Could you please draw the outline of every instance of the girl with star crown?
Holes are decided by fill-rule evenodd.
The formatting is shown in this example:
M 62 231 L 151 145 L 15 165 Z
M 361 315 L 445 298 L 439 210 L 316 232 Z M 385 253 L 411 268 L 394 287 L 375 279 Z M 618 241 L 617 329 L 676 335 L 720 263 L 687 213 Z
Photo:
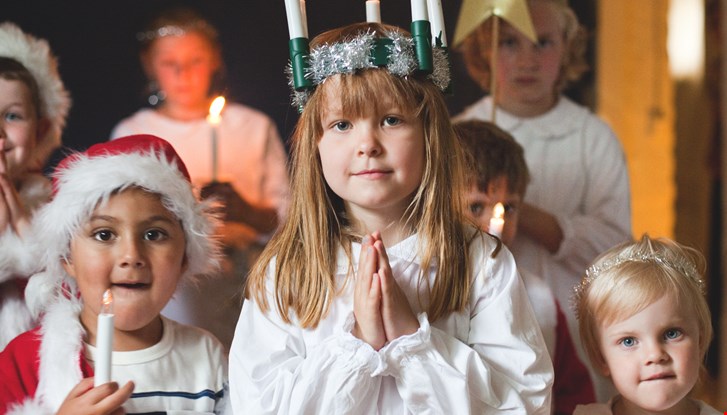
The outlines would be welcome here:
M 461 208 L 464 182 L 461 150 L 454 136 L 441 89 L 448 84 L 437 71 L 444 62 L 434 59 L 435 70 L 428 76 L 417 71 L 412 38 L 400 28 L 373 23 L 359 23 L 325 32 L 312 40 L 309 69 L 315 88 L 300 100 L 302 114 L 293 137 L 292 193 L 289 218 L 268 244 L 251 273 L 230 356 L 230 383 L 233 408 L 236 413 L 301 413 L 394 414 L 411 413 L 492 414 L 496 413 L 549 414 L 553 373 L 546 347 L 510 252 L 498 240 L 467 225 Z M 373 66 L 375 48 L 387 43 L 388 62 Z
M 619 394 L 606 403 L 583 405 L 576 408 L 574 415 L 621 415 L 644 414 L 716 415 L 722 414 L 703 402 L 690 398 L 689 394 L 698 381 L 700 369 L 713 334 L 709 310 L 703 294 L 703 283 L 701 276 L 704 266 L 704 259 L 698 251 L 665 238 L 653 239 L 645 234 L 640 241 L 619 245 L 602 254 L 588 270 L 576 292 L 574 307 L 579 320 L 580 336 L 593 365 L 612 380 Z

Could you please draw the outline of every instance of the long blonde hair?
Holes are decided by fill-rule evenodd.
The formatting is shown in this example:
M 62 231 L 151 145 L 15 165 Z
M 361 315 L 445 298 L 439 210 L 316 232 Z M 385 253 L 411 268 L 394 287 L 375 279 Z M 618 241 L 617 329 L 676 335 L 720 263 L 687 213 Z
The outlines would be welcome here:
M 428 313 L 432 321 L 449 313 L 463 310 L 469 297 L 471 273 L 467 266 L 469 257 L 464 226 L 462 197 L 464 185 L 461 150 L 452 130 L 447 109 L 440 90 L 423 76 L 416 75 L 402 78 L 393 75 L 385 69 L 370 69 L 351 74 L 337 75 L 343 112 L 353 116 L 366 114 L 379 100 L 381 93 L 388 93 L 395 103 L 417 115 L 423 126 L 425 145 L 425 166 L 421 183 L 402 219 L 408 227 L 419 235 L 418 253 L 423 262 L 420 284 L 430 291 Z M 292 141 L 291 201 L 286 221 L 265 248 L 249 277 L 246 296 L 255 300 L 264 312 L 269 309 L 267 296 L 273 286 L 276 309 L 285 322 L 290 323 L 294 314 L 302 328 L 315 328 L 327 314 L 331 303 L 341 288 L 335 280 L 337 252 L 342 246 L 349 260 L 349 276 L 353 274 L 351 242 L 360 238 L 352 229 L 345 215 L 344 201 L 334 193 L 324 180 L 317 144 L 322 135 L 321 118 L 326 107 L 325 90 L 332 84 L 323 82 L 314 92 L 307 103 L 295 130 Z M 356 35 L 368 31 L 385 38 L 385 31 L 403 31 L 395 27 L 376 24 L 361 23 L 329 31 L 313 39 L 310 46 L 347 40 Z M 431 267 L 436 268 L 436 278 L 431 286 L 423 274 Z M 275 264 L 271 281 L 267 279 L 266 272 L 273 260 Z

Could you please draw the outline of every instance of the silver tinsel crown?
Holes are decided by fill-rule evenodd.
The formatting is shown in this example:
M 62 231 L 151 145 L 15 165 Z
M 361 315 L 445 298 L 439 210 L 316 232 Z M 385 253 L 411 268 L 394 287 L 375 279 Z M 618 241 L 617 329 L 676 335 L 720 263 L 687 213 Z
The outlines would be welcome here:
M 385 34 L 392 43 L 386 44 L 387 56 L 386 63 L 382 66 L 376 63 L 374 57 L 377 39 L 372 32 L 362 33 L 347 41 L 321 45 L 312 49 L 308 57 L 308 64 L 304 76 L 316 86 L 324 82 L 328 77 L 338 74 L 350 74 L 356 71 L 382 67 L 395 76 L 406 77 L 412 74 L 419 68 L 414 50 L 414 39 L 394 31 L 387 31 Z M 432 73 L 427 76 L 437 87 L 444 91 L 450 83 L 451 77 L 447 54 L 443 48 L 433 48 L 432 53 L 434 69 Z M 292 106 L 299 108 L 303 108 L 314 90 L 307 90 L 299 91 L 294 88 L 292 67 L 289 63 L 286 71 L 292 92 Z
M 577 312 L 577 307 L 590 284 L 603 273 L 629 262 L 640 262 L 645 263 L 650 262 L 660 266 L 670 268 L 694 282 L 698 286 L 701 293 L 704 294 L 705 290 L 704 282 L 701 278 L 694 263 L 682 257 L 671 258 L 667 258 L 655 253 L 631 252 L 633 253 L 619 255 L 614 258 L 605 261 L 599 264 L 594 264 L 586 270 L 586 274 L 579 284 L 574 287 L 573 307 Z

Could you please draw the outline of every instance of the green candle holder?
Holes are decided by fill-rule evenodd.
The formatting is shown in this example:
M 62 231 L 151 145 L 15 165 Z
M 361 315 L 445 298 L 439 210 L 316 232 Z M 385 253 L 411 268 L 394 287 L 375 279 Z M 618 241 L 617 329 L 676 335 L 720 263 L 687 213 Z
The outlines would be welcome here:
M 311 81 L 305 77 L 308 67 L 309 43 L 309 39 L 302 37 L 289 39 L 289 53 L 293 75 L 294 90 L 301 91 L 312 89 L 313 85 Z
M 431 73 L 433 70 L 433 63 L 431 41 L 432 38 L 430 22 L 425 20 L 420 20 L 411 22 L 411 32 L 414 42 L 415 52 L 419 66 L 419 71 L 425 73 Z

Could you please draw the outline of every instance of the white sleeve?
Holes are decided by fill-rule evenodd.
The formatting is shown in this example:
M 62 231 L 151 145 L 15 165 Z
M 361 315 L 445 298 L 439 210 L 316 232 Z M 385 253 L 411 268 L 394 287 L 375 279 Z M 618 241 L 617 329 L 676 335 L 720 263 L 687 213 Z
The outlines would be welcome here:
M 386 373 L 395 377 L 398 390 L 410 411 L 455 414 L 550 414 L 550 399 L 553 376 L 553 368 L 525 290 L 509 251 L 503 249 L 495 259 L 489 259 L 482 272 L 474 274 L 473 294 L 468 341 L 464 342 L 442 330 L 430 326 L 425 314 L 419 316 L 421 328 L 415 334 L 397 339 L 382 349 L 386 362 Z
M 368 414 L 375 413 L 381 379 L 377 374 L 382 364 L 380 357 L 369 345 L 355 338 L 343 328 L 313 348 L 307 349 L 303 337 L 303 329 L 282 321 L 275 310 L 263 313 L 252 299 L 246 299 L 237 326 L 230 354 L 230 383 L 232 406 L 235 414 Z
M 587 184 L 580 214 L 570 215 L 555 215 L 563 232 L 563 240 L 554 258 L 564 265 L 576 275 L 580 276 L 591 261 L 602 252 L 619 243 L 629 240 L 631 236 L 631 214 L 629 181 L 627 168 L 623 151 L 618 140 L 610 128 L 598 120 L 589 122 L 581 134 L 591 137 L 581 157 L 584 161 L 583 172 L 586 176 Z

